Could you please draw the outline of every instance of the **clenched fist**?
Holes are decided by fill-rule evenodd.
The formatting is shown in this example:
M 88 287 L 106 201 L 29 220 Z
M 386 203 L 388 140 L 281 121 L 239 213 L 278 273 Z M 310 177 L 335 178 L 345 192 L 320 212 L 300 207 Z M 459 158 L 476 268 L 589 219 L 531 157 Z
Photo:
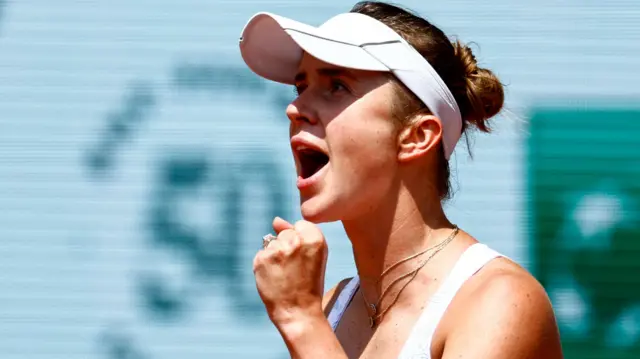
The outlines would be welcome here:
M 324 291 L 325 270 L 328 252 L 327 245 L 323 235 L 315 224 L 305 221 L 298 221 L 295 226 L 280 218 L 276 217 L 273 222 L 273 227 L 277 235 L 277 239 L 272 241 L 266 248 L 258 252 L 254 260 L 253 267 L 258 291 L 270 318 L 276 325 L 285 324 L 306 316 L 322 314 L 321 302 Z

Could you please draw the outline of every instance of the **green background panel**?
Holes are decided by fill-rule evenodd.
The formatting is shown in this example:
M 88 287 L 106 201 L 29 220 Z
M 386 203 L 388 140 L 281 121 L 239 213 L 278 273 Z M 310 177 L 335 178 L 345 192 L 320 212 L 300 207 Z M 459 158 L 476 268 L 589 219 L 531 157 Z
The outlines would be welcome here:
M 556 109 L 536 109 L 531 117 L 528 150 L 531 248 L 535 274 L 547 289 L 557 311 L 567 358 L 640 358 L 640 227 L 639 223 L 640 183 L 640 110 L 630 109 Z

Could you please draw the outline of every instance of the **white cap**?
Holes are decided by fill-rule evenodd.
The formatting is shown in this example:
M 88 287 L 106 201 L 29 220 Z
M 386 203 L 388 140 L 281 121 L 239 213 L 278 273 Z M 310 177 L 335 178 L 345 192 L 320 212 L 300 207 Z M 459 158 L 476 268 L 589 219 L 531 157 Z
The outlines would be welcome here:
M 286 84 L 294 84 L 294 79 L 304 52 L 327 63 L 340 67 L 363 70 L 391 72 L 425 104 L 434 115 L 440 119 L 443 127 L 443 143 L 445 156 L 448 160 L 461 135 L 462 121 L 459 108 L 452 94 L 431 65 L 410 45 L 398 34 L 380 21 L 366 15 L 357 13 L 344 13 L 331 18 L 318 28 L 270 13 L 258 13 L 251 18 L 243 30 L 240 41 L 241 54 L 248 67 L 257 74 L 267 79 Z

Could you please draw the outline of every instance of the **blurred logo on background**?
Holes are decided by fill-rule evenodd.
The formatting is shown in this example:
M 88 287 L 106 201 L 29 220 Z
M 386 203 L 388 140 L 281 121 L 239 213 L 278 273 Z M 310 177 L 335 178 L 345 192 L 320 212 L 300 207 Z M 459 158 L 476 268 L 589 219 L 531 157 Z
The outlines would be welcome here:
M 169 325 L 192 320 L 201 310 L 197 304 L 211 295 L 222 295 L 229 299 L 231 313 L 237 325 L 251 325 L 266 315 L 255 288 L 250 263 L 261 242 L 257 239 L 253 248 L 247 248 L 247 238 L 258 238 L 271 231 L 271 220 L 276 216 L 288 217 L 292 204 L 283 167 L 284 158 L 268 145 L 247 147 L 247 143 L 239 137 L 235 145 L 217 149 L 187 141 L 179 145 L 163 146 L 152 165 L 156 176 L 149 186 L 148 208 L 142 228 L 146 229 L 147 247 L 140 261 L 147 263 L 132 279 L 140 305 L 131 310 L 143 310 L 151 325 Z M 85 150 L 83 166 L 92 181 L 108 181 L 119 169 L 119 161 L 126 157 L 130 143 L 144 134 L 144 129 L 163 106 L 157 89 L 149 82 L 135 81 L 126 88 L 119 104 L 106 114 L 103 128 L 96 141 Z M 249 95 L 257 95 L 266 99 L 266 103 L 280 114 L 291 99 L 283 91 L 268 87 L 264 81 L 253 75 L 245 68 L 206 64 L 179 63 L 171 73 L 171 92 L 201 101 L 217 103 L 218 97 L 231 96 L 241 99 Z M 153 343 L 141 343 L 126 326 L 108 323 L 99 339 L 109 359 L 152 358 L 145 348 Z M 208 122 L 205 127 L 214 127 L 220 123 L 244 125 L 223 115 Z M 215 137 L 204 142 L 216 142 Z

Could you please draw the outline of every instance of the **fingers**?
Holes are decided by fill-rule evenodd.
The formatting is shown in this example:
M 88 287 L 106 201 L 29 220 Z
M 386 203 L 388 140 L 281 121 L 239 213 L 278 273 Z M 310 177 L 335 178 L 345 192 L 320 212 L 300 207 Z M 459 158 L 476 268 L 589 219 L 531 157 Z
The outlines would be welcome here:
M 321 297 L 324 290 L 324 278 L 328 253 L 327 244 L 321 231 L 315 224 L 305 221 L 299 221 L 294 225 L 276 216 L 273 222 L 273 227 L 277 234 L 277 238 L 269 243 L 265 249 L 259 251 L 254 258 L 253 269 L 260 294 L 265 303 L 275 303 L 279 301 L 268 299 L 274 296 L 273 288 L 288 287 L 296 288 L 301 285 L 305 291 Z M 279 296 L 284 295 L 276 291 Z
M 301 238 L 298 232 L 297 232 L 293 228 L 289 229 L 285 229 L 278 234 L 277 239 L 273 241 L 267 246 L 266 251 L 271 252 L 279 252 L 285 256 L 289 255 L 299 249 L 301 244 Z
M 275 217 L 273 221 L 272 225 L 276 234 L 278 234 L 283 231 L 288 229 L 292 229 L 295 227 L 294 226 L 285 220 L 279 217 Z
M 299 234 L 293 229 L 285 229 L 279 233 L 277 239 L 270 242 L 267 247 L 256 254 L 253 265 L 254 272 L 262 265 L 269 263 L 280 264 L 283 262 L 295 252 L 299 250 L 301 246 L 301 239 Z
M 326 242 L 320 228 L 316 225 L 307 221 L 301 220 L 296 222 L 294 226 L 295 231 L 299 234 L 302 239 L 303 239 L 304 243 L 316 247 L 322 247 L 326 246 Z
M 303 246 L 313 250 L 326 250 L 326 242 L 320 228 L 316 225 L 308 221 L 300 220 L 293 225 L 280 217 L 276 217 L 273 221 L 273 227 L 277 234 L 277 239 L 270 242 L 265 251 L 273 254 L 279 252 L 275 257 L 282 255 L 286 256 L 298 250 Z M 277 260 L 279 258 L 273 258 Z

